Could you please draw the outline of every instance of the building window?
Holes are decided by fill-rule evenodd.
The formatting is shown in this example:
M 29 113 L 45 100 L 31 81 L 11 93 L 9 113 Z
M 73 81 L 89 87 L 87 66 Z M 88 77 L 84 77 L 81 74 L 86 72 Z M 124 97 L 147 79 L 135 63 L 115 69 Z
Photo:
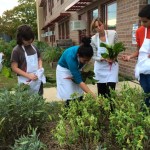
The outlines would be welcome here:
M 150 4 L 150 0 L 148 0 L 148 4 Z
M 61 4 L 65 3 L 64 2 L 64 0 L 61 0 Z
M 59 25 L 58 30 L 59 28 L 59 34 L 58 32 L 59 36 L 59 39 L 69 39 L 69 33 L 70 35 L 69 26 L 69 21 L 68 20 L 60 24 Z
M 114 2 L 105 4 L 103 7 L 103 13 L 104 11 L 103 15 L 104 14 L 103 18 L 107 29 L 116 29 L 116 25 L 117 13 L 117 5 L 116 1 Z
M 98 16 L 98 9 L 96 9 L 92 11 L 92 19 L 95 18 L 99 17 Z
M 52 15 L 52 10 L 54 6 L 54 0 L 48 0 L 48 5 L 50 14 Z
M 69 39 L 70 35 L 70 33 L 69 29 L 70 29 L 69 25 L 69 21 L 67 21 L 65 22 L 66 34 L 66 39 Z

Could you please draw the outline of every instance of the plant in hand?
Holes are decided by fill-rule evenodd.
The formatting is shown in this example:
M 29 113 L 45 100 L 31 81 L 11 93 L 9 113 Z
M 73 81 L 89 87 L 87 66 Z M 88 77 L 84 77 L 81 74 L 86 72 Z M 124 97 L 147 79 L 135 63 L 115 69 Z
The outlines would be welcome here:
M 125 47 L 123 43 L 122 42 L 118 42 L 113 45 L 111 45 L 104 43 L 100 43 L 100 47 L 102 47 L 106 48 L 106 52 L 101 54 L 101 56 L 105 59 L 111 60 L 109 61 L 108 62 L 110 66 L 110 70 L 112 65 L 116 60 L 117 62 L 117 57 L 120 52 L 125 51 Z

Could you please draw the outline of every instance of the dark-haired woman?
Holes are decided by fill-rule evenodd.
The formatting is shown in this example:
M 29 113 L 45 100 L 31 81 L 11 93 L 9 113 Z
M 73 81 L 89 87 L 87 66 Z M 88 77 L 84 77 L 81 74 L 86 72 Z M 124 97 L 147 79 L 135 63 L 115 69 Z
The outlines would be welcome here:
M 94 98 L 95 96 L 95 94 L 89 89 L 87 85 L 83 82 L 80 70 L 84 67 L 83 66 L 89 62 L 93 55 L 93 50 L 90 44 L 91 41 L 90 38 L 83 38 L 82 40 L 82 44 L 79 46 L 74 46 L 69 48 L 65 50 L 58 62 L 57 68 L 56 70 L 57 88 L 57 96 L 62 99 L 65 100 L 66 100 L 67 104 L 72 99 L 72 95 L 73 93 L 77 93 L 79 98 L 82 98 L 83 94 L 83 92 L 92 94 Z
M 11 66 L 13 71 L 17 74 L 18 78 L 18 83 L 20 84 L 22 83 L 30 85 L 31 91 L 35 93 L 39 93 L 41 96 L 43 93 L 43 86 L 42 81 L 45 82 L 45 80 L 43 74 L 44 70 L 42 67 L 42 62 L 39 51 L 38 50 L 32 43 L 34 40 L 34 34 L 30 26 L 28 25 L 22 25 L 18 27 L 17 32 L 17 44 L 14 48 L 12 52 L 11 59 Z

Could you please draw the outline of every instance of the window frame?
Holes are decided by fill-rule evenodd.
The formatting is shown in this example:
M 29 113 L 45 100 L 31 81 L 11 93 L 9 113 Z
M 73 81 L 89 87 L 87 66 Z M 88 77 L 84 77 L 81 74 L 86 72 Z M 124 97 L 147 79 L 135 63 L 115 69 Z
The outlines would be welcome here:
M 105 3 L 102 5 L 102 9 L 101 9 L 102 11 L 101 14 L 103 15 L 101 17 L 105 25 L 105 29 L 110 29 L 108 28 L 108 6 L 110 6 L 112 4 L 116 3 L 117 6 L 117 1 L 115 0 Z M 115 28 L 113 28 L 113 30 L 116 30 L 116 25 L 117 25 L 117 7 L 116 7 L 116 25 L 115 25 Z M 111 29 L 112 29 L 112 28 Z

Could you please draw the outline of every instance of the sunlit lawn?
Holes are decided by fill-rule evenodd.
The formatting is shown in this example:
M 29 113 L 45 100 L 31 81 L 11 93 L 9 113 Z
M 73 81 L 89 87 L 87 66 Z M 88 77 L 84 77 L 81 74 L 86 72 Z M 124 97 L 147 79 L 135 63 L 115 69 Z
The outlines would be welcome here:
M 56 70 L 55 66 L 53 69 L 50 65 L 51 64 L 45 63 L 43 63 L 43 66 L 45 70 L 45 76 L 49 77 L 51 80 L 51 82 L 46 82 L 48 83 L 44 84 L 44 87 L 55 87 L 56 85 Z M 17 77 L 15 73 L 13 71 L 12 73 L 12 78 L 10 78 L 4 77 L 1 73 L 0 76 L 0 89 L 5 88 L 9 89 L 11 90 L 15 85 L 16 87 L 17 81 Z M 85 71 L 93 70 L 93 66 L 94 66 L 92 62 L 91 62 L 84 68 L 84 72 Z M 119 76 L 119 81 L 122 81 L 127 80 L 125 77 Z M 87 80 L 86 84 L 87 82 L 87 84 L 91 84 L 90 81 Z
M 15 73 L 13 71 L 12 73 L 12 77 L 10 78 L 5 77 L 4 75 L 0 74 L 0 89 L 5 88 L 9 89 L 10 90 L 14 87 L 16 86 L 17 82 L 17 77 Z M 56 86 L 56 81 L 55 83 L 56 77 L 55 78 L 56 70 L 55 68 L 51 68 L 49 64 L 45 63 L 43 63 L 43 66 L 45 70 L 45 76 L 47 76 L 51 78 L 53 82 L 54 83 L 48 83 L 48 81 L 45 85 L 44 83 L 44 87 L 52 87 Z

